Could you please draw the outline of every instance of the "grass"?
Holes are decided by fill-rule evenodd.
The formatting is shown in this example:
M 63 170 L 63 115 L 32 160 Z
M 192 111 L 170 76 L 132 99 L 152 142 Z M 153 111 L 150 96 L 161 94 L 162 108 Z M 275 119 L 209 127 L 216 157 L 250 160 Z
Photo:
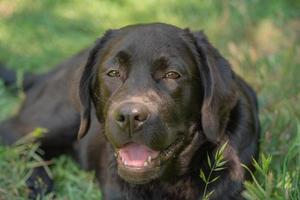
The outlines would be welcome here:
M 205 184 L 204 191 L 203 190 L 202 200 L 209 200 L 211 195 L 214 193 L 214 190 L 212 190 L 208 192 L 208 186 L 219 179 L 221 177 L 220 176 L 213 174 L 225 169 L 226 168 L 225 164 L 228 162 L 224 159 L 224 151 L 228 143 L 229 142 L 225 142 L 216 152 L 214 158 L 214 159 L 210 157 L 209 156 L 207 153 L 207 161 L 210 171 L 209 169 L 209 174 L 205 175 L 205 174 L 201 168 L 200 171 L 200 177 Z M 213 164 L 212 162 L 211 160 L 213 160 Z
M 50 0 L 37 1 L 31 0 L 0 0 L 0 61 L 21 74 L 26 71 L 38 73 L 46 72 L 61 61 L 89 45 L 107 29 L 116 28 L 129 24 L 159 21 L 174 24 L 181 27 L 190 27 L 194 30 L 204 29 L 210 39 L 232 64 L 234 70 L 248 81 L 256 90 L 259 98 L 262 132 L 260 144 L 261 158 L 256 166 L 258 170 L 254 175 L 255 181 L 245 183 L 246 189 L 244 195 L 249 199 L 299 199 L 300 193 L 300 105 L 300 4 L 298 0 L 279 0 L 267 1 L 259 0 L 205 1 L 191 0 L 187 1 L 175 0 L 166 1 L 150 0 L 137 1 L 131 0 L 115 0 L 91 1 L 69 0 L 62 1 Z M 58 199 L 96 199 L 101 197 L 91 174 L 80 171 L 74 162 L 64 156 L 55 161 L 52 174 L 56 179 L 56 194 Z M 24 180 L 30 169 L 26 167 L 29 161 L 17 149 L 0 147 L 0 199 L 25 199 Z M 16 113 L 22 97 L 16 97 L 0 82 L 0 120 Z
M 6 147 L 0 146 L 0 165 L 1 169 L 0 180 L 0 200 L 12 199 L 25 200 L 28 193 L 26 186 L 26 180 L 32 170 L 33 166 L 39 166 L 43 164 L 36 158 L 35 151 L 39 146 L 36 144 L 29 143 L 18 146 Z M 50 177 L 54 177 L 55 185 L 55 192 L 47 195 L 43 200 L 52 199 L 55 194 L 56 199 L 66 199 L 70 200 L 85 199 L 101 199 L 101 193 L 97 184 L 94 179 L 93 173 L 84 173 L 70 158 L 63 156 L 52 161 L 56 165 L 51 170 Z M 32 159 L 33 156 L 36 159 Z

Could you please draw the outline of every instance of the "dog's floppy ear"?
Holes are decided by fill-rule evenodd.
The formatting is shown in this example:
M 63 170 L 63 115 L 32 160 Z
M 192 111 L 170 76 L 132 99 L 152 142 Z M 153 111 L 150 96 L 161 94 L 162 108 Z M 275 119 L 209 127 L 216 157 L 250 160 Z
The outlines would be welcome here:
M 209 141 L 217 143 L 221 138 L 225 131 L 232 110 L 235 106 L 237 102 L 237 92 L 235 82 L 235 75 L 231 69 L 230 65 L 224 57 L 219 53 L 217 49 L 212 46 L 207 39 L 203 32 L 196 32 L 192 33 L 196 47 L 197 53 L 200 60 L 198 62 L 200 75 L 201 77 L 204 89 L 204 95 L 202 107 L 201 112 L 201 121 L 204 133 Z
M 85 136 L 89 129 L 91 120 L 90 114 L 91 110 L 91 87 L 94 76 L 96 72 L 95 65 L 99 53 L 104 46 L 108 39 L 111 37 L 112 31 L 110 30 L 105 33 L 102 38 L 98 39 L 89 54 L 86 65 L 85 66 L 81 75 L 79 85 L 79 90 L 78 95 L 79 93 L 80 113 L 80 126 L 78 134 L 78 139 L 80 139 Z

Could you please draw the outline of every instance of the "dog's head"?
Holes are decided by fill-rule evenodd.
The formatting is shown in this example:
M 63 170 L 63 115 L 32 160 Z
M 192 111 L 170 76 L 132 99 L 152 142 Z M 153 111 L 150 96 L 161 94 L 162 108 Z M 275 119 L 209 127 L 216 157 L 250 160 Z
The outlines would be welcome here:
M 193 33 L 186 29 L 181 29 L 167 24 L 151 24 L 130 26 L 117 30 L 109 31 L 98 41 L 91 52 L 81 78 L 79 92 L 81 107 L 81 124 L 79 132 L 79 138 L 83 137 L 89 129 L 91 104 L 93 101 L 98 119 L 105 127 L 105 135 L 114 148 L 118 165 L 118 172 L 121 177 L 129 182 L 142 184 L 167 175 L 170 167 L 183 173 L 197 148 L 206 140 L 215 143 L 221 138 L 226 126 L 230 112 L 236 102 L 233 80 L 234 76 L 226 60 L 210 44 L 201 32 Z

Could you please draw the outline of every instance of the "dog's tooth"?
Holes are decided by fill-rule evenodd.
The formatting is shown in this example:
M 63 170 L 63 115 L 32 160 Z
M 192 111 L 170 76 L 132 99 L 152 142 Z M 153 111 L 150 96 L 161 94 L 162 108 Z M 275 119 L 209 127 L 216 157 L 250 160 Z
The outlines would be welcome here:
M 148 166 L 148 162 L 146 160 L 144 163 L 144 167 Z
M 127 167 L 128 164 L 127 161 L 125 159 L 124 163 Z
M 152 157 L 150 156 L 148 156 L 148 162 L 151 163 Z
M 117 152 L 115 152 L 114 155 L 116 158 L 118 156 Z

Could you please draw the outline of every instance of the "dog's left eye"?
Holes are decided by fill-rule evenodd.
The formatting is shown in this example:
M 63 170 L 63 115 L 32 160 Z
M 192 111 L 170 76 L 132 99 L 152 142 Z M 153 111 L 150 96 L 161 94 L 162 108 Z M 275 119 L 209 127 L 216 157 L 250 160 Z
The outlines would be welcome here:
M 178 73 L 174 71 L 170 71 L 165 74 L 164 78 L 171 79 L 177 79 L 181 77 L 182 76 Z
M 110 70 L 107 74 L 108 76 L 113 77 L 120 77 L 120 72 L 117 70 Z

